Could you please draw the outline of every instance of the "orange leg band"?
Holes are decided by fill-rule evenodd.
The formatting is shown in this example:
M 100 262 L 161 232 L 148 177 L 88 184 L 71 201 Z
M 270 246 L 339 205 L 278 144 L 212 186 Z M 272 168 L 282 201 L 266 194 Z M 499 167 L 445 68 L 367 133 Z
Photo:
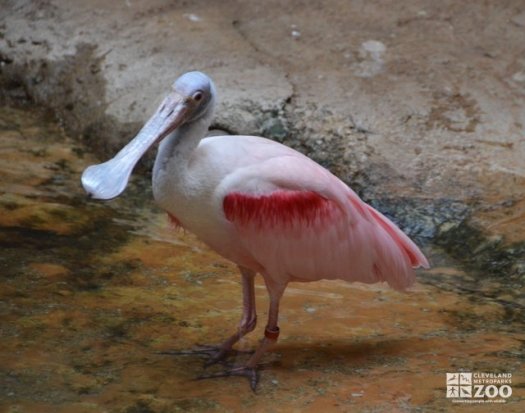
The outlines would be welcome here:
M 280 331 L 279 327 L 276 327 L 275 330 L 269 330 L 267 326 L 264 333 L 265 337 L 271 340 L 277 340 L 279 336 Z

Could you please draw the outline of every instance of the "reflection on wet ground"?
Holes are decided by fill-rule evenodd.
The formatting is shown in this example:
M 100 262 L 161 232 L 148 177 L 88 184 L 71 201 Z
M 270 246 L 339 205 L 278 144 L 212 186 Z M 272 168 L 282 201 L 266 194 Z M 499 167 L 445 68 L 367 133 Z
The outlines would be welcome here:
M 97 412 L 252 411 L 256 412 L 379 411 L 493 411 L 494 405 L 457 405 L 445 397 L 445 373 L 458 371 L 513 372 L 513 393 L 501 411 L 524 412 L 523 319 L 514 315 L 524 304 L 516 301 L 516 294 L 484 294 L 501 288 L 506 280 L 492 281 L 473 289 L 475 279 L 452 266 L 446 256 L 431 252 L 435 268 L 419 275 L 421 282 L 407 295 L 380 287 L 327 281 L 289 286 L 282 303 L 280 343 L 266 358 L 257 394 L 253 394 L 244 378 L 194 381 L 203 370 L 203 360 L 196 357 L 171 357 L 157 354 L 163 350 L 190 348 L 196 344 L 218 343 L 233 331 L 241 314 L 240 280 L 235 267 L 200 244 L 189 234 L 171 230 L 163 214 L 152 205 L 148 181 L 137 177 L 124 197 L 106 204 L 87 200 L 78 184 L 82 168 L 94 161 L 79 144 L 65 137 L 60 128 L 39 111 L 0 109 L 0 229 L 1 301 L 0 406 L 7 412 Z M 265 319 L 267 294 L 259 279 L 256 296 L 261 320 Z M 263 323 L 239 345 L 241 350 L 252 349 L 262 334 Z

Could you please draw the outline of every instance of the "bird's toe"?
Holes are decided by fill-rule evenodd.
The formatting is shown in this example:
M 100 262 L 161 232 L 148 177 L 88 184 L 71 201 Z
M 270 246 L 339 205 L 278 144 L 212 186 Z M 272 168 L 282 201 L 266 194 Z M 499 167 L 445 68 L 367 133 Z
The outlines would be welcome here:
M 185 350 L 173 350 L 161 351 L 156 354 L 162 355 L 183 356 L 190 355 L 198 355 L 203 356 L 209 358 L 205 363 L 205 367 L 215 364 L 224 360 L 228 355 L 231 350 L 225 348 L 221 346 L 205 345 L 200 345 L 191 349 Z
M 242 377 L 246 377 L 249 381 L 251 390 L 255 392 L 257 385 L 259 381 L 259 373 L 256 367 L 238 366 L 234 366 L 231 368 L 223 371 L 206 374 L 203 374 L 197 377 L 198 380 L 209 379 L 213 378 L 226 377 L 238 376 Z
M 191 349 L 185 350 L 168 350 L 159 352 L 156 354 L 178 356 L 196 355 L 203 356 L 207 358 L 204 364 L 205 368 L 218 363 L 224 363 L 229 356 L 232 355 L 236 356 L 245 354 L 249 355 L 253 354 L 253 350 L 247 351 L 236 350 L 220 345 L 199 345 Z

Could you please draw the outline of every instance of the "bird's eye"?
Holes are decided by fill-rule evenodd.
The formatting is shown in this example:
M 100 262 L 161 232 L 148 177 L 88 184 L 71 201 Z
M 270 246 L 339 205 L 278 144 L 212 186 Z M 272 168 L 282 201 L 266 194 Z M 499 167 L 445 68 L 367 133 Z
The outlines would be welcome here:
M 192 95 L 193 99 L 197 102 L 201 101 L 203 97 L 203 93 L 202 91 L 198 91 Z

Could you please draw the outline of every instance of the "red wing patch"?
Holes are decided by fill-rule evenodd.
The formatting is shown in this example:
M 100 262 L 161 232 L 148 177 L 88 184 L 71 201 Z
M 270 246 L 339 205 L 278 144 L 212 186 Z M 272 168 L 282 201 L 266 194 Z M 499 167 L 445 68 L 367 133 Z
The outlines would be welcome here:
M 331 201 L 312 191 L 300 191 L 280 190 L 267 195 L 255 196 L 236 192 L 228 194 L 223 201 L 223 207 L 226 218 L 230 221 L 242 225 L 255 225 L 261 227 L 285 226 L 299 223 L 309 225 L 328 217 L 336 207 Z

